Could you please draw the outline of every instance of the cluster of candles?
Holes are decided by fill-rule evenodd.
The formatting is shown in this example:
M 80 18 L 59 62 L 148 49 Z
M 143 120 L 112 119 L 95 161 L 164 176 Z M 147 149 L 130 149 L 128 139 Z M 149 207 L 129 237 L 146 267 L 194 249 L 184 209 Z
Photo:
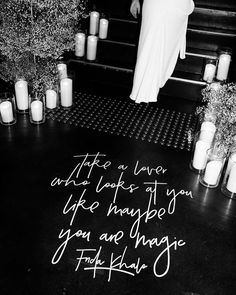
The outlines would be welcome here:
M 236 198 L 236 149 L 232 149 L 229 155 L 222 151 L 220 153 L 214 146 L 214 138 L 216 130 L 216 127 L 213 122 L 209 121 L 204 121 L 201 125 L 200 131 L 196 135 L 193 149 L 193 153 L 191 163 L 191 168 L 200 175 L 199 181 L 203 185 L 209 188 L 214 188 L 218 186 L 224 169 L 226 160 L 227 160 L 227 167 L 225 171 L 221 189 L 223 193 L 232 198 Z
M 19 79 L 15 84 L 15 95 L 12 93 L 4 93 L 4 95 L 0 96 L 0 122 L 4 125 L 11 125 L 16 123 L 16 112 L 21 113 L 29 113 L 30 117 L 30 122 L 35 124 L 39 124 L 45 122 L 45 108 L 50 109 L 56 109 L 59 105 L 59 95 L 57 89 L 47 89 L 45 95 L 46 96 L 37 95 L 37 93 L 31 93 L 29 94 L 27 81 L 23 79 Z M 61 63 L 57 65 L 59 81 L 60 103 L 61 107 L 67 108 L 71 107 L 73 102 L 73 80 L 67 76 L 67 64 Z
M 0 122 L 4 125 L 13 125 L 16 121 L 16 112 L 21 113 L 30 113 L 30 122 L 37 124 L 43 123 L 45 120 L 45 108 L 52 109 L 58 107 L 59 103 L 58 89 L 50 89 L 46 90 L 45 96 L 36 96 L 28 93 L 28 83 L 24 79 L 20 79 L 15 84 L 15 95 L 12 93 L 6 93 L 0 97 Z M 109 21 L 98 12 L 96 11 L 90 12 L 89 27 L 89 36 L 82 32 L 78 32 L 75 37 L 75 55 L 78 57 L 84 57 L 86 48 L 86 58 L 91 61 L 96 60 L 98 39 L 106 39 L 108 34 Z M 67 66 L 64 62 L 57 65 L 59 81 L 60 102 L 61 106 L 67 108 L 72 106 L 72 79 L 67 74 Z M 86 38 L 87 40 L 87 47 L 86 44 Z
M 85 53 L 85 49 L 86 51 L 86 56 L 87 60 L 92 61 L 96 60 L 98 39 L 106 39 L 108 34 L 108 30 L 109 22 L 105 17 L 100 17 L 100 13 L 96 11 L 92 11 L 91 13 L 90 11 L 89 26 L 89 36 L 88 36 L 83 32 L 78 32 L 75 36 L 75 56 L 80 57 L 84 57 Z M 87 38 L 87 43 L 86 41 Z
M 231 61 L 231 50 L 220 50 L 218 58 L 206 60 L 206 63 L 203 75 L 203 80 L 209 83 L 213 82 L 214 80 L 215 79 L 219 81 L 226 81 L 228 77 L 229 70 Z

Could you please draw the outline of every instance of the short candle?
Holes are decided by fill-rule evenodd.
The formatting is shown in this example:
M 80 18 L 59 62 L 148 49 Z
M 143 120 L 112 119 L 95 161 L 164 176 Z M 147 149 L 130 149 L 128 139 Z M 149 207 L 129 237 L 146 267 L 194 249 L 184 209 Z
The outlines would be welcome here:
M 16 103 L 17 107 L 19 111 L 24 111 L 28 110 L 29 106 L 28 99 L 28 85 L 27 81 L 23 80 L 20 80 L 15 83 L 15 87 Z
M 46 107 L 50 109 L 53 109 L 57 107 L 57 95 L 56 91 L 52 89 L 48 89 L 46 92 Z
M 10 123 L 14 120 L 12 104 L 10 101 L 5 101 L 0 104 L 0 112 L 3 124 L 4 123 Z
M 215 76 L 216 70 L 216 65 L 214 64 L 209 63 L 207 64 L 206 64 L 203 77 L 203 80 L 209 83 L 211 83 L 213 80 Z
M 221 86 L 220 82 L 214 82 L 210 84 L 210 89 L 214 90 L 215 91 L 219 91 L 220 90 L 222 86 Z
M 62 79 L 67 77 L 67 65 L 65 63 L 61 63 L 57 65 L 59 79 Z
M 106 19 L 102 18 L 101 20 L 100 18 L 99 27 L 99 38 L 102 39 L 106 39 L 108 34 L 108 27 L 109 21 Z
M 204 175 L 204 181 L 209 185 L 216 185 L 222 168 L 223 163 L 221 161 L 217 160 L 212 160 L 207 163 Z
M 43 120 L 43 105 L 42 101 L 36 100 L 31 103 L 31 110 L 32 120 L 36 122 L 39 122 Z

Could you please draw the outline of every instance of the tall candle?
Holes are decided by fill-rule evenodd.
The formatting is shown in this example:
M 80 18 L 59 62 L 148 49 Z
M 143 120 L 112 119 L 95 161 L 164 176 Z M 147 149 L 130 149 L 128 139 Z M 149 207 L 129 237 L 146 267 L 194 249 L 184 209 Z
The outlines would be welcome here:
M 231 193 L 236 193 L 236 163 L 234 163 L 230 171 L 229 177 L 228 180 L 226 187 Z
M 75 35 L 75 55 L 78 57 L 83 57 L 85 53 L 85 34 L 80 32 Z
M 5 101 L 0 104 L 0 112 L 3 124 L 4 123 L 10 123 L 14 120 L 12 104 L 10 101 Z
M 102 39 L 106 39 L 108 34 L 108 29 L 109 21 L 106 19 L 102 18 L 101 20 L 100 18 L 99 27 L 99 38 Z
M 67 78 L 60 80 L 61 96 L 61 105 L 64 107 L 68 107 L 72 106 L 72 79 L 68 78 Z
M 222 53 L 219 57 L 218 67 L 217 72 L 217 77 L 216 75 L 217 80 L 222 81 L 226 80 L 228 76 L 229 68 L 231 60 L 231 55 L 226 53 Z
M 205 130 L 204 130 L 200 132 L 200 136 L 199 139 L 203 141 L 205 141 L 211 143 L 212 143 L 215 133 L 211 131 Z
M 212 143 L 215 133 L 216 129 L 216 127 L 213 122 L 206 121 L 201 124 L 200 135 L 200 140 L 205 141 Z
M 52 89 L 48 89 L 46 92 L 46 107 L 50 109 L 53 109 L 57 107 L 57 95 L 56 91 Z
M 67 77 L 67 65 L 65 63 L 61 63 L 57 65 L 59 79 L 62 79 Z
M 28 99 L 28 86 L 27 81 L 23 80 L 20 80 L 15 83 L 15 89 L 16 101 L 17 109 L 20 111 L 24 111 L 28 110 L 29 106 Z
M 207 63 L 205 67 L 203 78 L 203 80 L 209 83 L 211 83 L 213 80 L 215 76 L 216 70 L 216 65 L 212 63 Z
M 87 41 L 87 59 L 91 61 L 95 60 L 96 59 L 97 49 L 97 42 L 98 38 L 96 36 L 90 35 L 92 36 L 88 36 Z
M 207 151 L 210 147 L 210 144 L 211 143 L 200 140 L 196 142 L 193 159 L 192 165 L 195 169 L 200 170 L 204 169 L 206 164 L 207 156 Z
M 223 164 L 222 161 L 216 160 L 212 160 L 207 163 L 204 175 L 204 181 L 209 185 L 216 185 L 218 181 L 222 167 Z
M 100 15 L 99 12 L 95 11 L 91 11 L 93 12 L 90 12 L 90 22 L 89 31 L 90 35 L 96 35 L 98 32 L 99 23 L 99 19 Z
M 204 120 L 210 122 L 212 122 L 214 125 L 216 121 L 216 113 L 213 111 L 209 112 L 211 111 L 207 112 L 205 112 L 204 116 Z
M 216 126 L 214 125 L 215 124 L 209 121 L 206 121 L 202 123 L 201 126 L 200 130 L 202 131 L 206 130 L 214 132 L 216 131 Z
M 32 120 L 36 122 L 39 122 L 43 120 L 43 102 L 38 100 L 34 100 L 31 104 L 31 112 Z

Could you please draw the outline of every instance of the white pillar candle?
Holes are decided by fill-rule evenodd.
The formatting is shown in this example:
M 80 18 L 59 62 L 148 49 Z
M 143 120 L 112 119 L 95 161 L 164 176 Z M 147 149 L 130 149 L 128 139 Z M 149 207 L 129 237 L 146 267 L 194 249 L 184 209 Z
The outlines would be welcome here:
M 87 59 L 91 61 L 95 60 L 96 59 L 97 49 L 97 42 L 98 38 L 96 36 L 90 35 L 92 36 L 88 36 L 87 41 Z
M 212 143 L 215 133 L 215 132 L 210 131 L 206 130 L 204 130 L 200 132 L 200 134 L 199 139 L 206 142 Z
M 207 63 L 209 64 L 206 64 L 203 77 L 203 80 L 209 83 L 211 83 L 213 80 L 215 76 L 216 70 L 216 65 L 211 63 Z
M 75 55 L 78 57 L 83 57 L 85 53 L 85 34 L 83 33 L 77 33 L 75 36 Z
M 91 11 L 93 12 L 90 12 L 90 20 L 89 33 L 92 35 L 96 35 L 98 33 L 99 21 L 99 16 L 100 16 L 99 12 L 95 11 Z
M 59 79 L 62 79 L 67 77 L 67 65 L 65 63 L 61 63 L 57 65 Z
M 232 166 L 232 168 L 231 168 L 228 180 L 226 187 L 231 193 L 236 193 L 236 164 L 235 162 Z
M 207 156 L 207 151 L 210 147 L 210 144 L 211 143 L 200 140 L 196 142 L 193 159 L 192 165 L 195 169 L 200 170 L 204 169 L 206 164 Z
M 43 120 L 43 102 L 38 100 L 36 100 L 31 103 L 31 112 L 32 120 L 36 122 L 39 122 Z
M 68 78 L 67 78 L 60 80 L 61 97 L 61 105 L 64 107 L 68 107 L 72 106 L 72 79 Z
M 106 39 L 108 34 L 108 29 L 109 21 L 106 19 L 102 18 L 101 20 L 100 18 L 99 27 L 99 38 L 102 39 Z
M 231 60 L 231 56 L 232 55 L 224 53 L 226 54 L 221 54 L 219 57 L 219 59 L 217 71 L 217 77 L 216 75 L 217 80 L 222 81 L 226 80 L 228 76 L 228 73 Z
M 232 153 L 234 154 L 231 154 L 228 160 L 228 162 L 226 170 L 225 175 L 229 174 L 232 167 L 235 162 L 236 164 L 236 153 Z
M 29 106 L 28 99 L 28 86 L 27 81 L 23 80 L 20 80 L 15 83 L 15 89 L 16 101 L 17 109 L 20 111 L 24 111 L 28 110 Z
M 46 92 L 46 107 L 50 109 L 53 109 L 57 107 L 57 95 L 56 91 L 52 89 L 48 89 Z
M 4 123 L 10 123 L 14 120 L 12 104 L 10 101 L 5 101 L 0 104 L 0 112 L 3 124 Z
M 216 114 L 213 112 L 205 112 L 204 116 L 204 120 L 210 122 L 212 122 L 214 125 L 216 121 Z
M 204 121 L 201 125 L 201 126 L 200 130 L 202 131 L 206 131 L 204 130 L 215 132 L 216 130 L 216 126 L 214 125 L 215 124 L 209 121 Z
M 220 82 L 214 82 L 210 84 L 210 89 L 214 90 L 215 91 L 219 91 L 220 90 L 222 86 L 221 86 Z
M 206 121 L 201 124 L 200 135 L 200 140 L 205 141 L 211 143 L 212 143 L 215 133 L 216 129 L 216 127 L 213 122 Z
M 209 185 L 216 185 L 218 181 L 222 167 L 223 164 L 222 161 L 216 160 L 212 160 L 207 163 L 204 175 L 204 181 Z

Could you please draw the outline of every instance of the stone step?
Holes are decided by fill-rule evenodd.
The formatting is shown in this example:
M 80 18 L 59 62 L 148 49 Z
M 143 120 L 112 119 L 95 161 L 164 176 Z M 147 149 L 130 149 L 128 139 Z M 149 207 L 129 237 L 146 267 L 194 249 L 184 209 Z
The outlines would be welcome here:
M 92 6 L 96 8 L 98 11 L 106 13 L 108 16 L 122 18 L 129 19 L 133 19 L 133 18 L 130 13 L 130 5 L 131 1 L 123 0 L 116 1 L 106 0 L 95 0 L 97 1 L 93 1 L 95 5 L 90 5 L 92 10 Z M 223 0 L 225 1 L 219 0 L 196 0 L 194 1 L 195 5 L 195 9 L 202 8 L 202 9 L 217 10 L 221 10 L 231 12 L 236 12 L 236 1 L 234 0 Z
M 107 40 L 99 40 L 98 45 L 97 59 L 103 63 L 107 63 L 115 65 L 122 65 L 131 69 L 133 69 L 135 65 L 136 59 L 137 46 L 133 44 L 128 43 L 118 42 Z M 176 66 L 176 70 L 201 75 L 207 58 L 215 58 L 215 55 L 207 55 L 196 53 L 192 50 L 191 52 L 186 52 L 186 59 L 179 59 Z
M 232 11 L 213 9 L 205 8 L 201 7 L 197 7 L 193 10 L 195 11 L 190 15 L 189 20 L 189 26 L 197 26 L 201 28 L 203 29 L 201 30 L 217 29 L 221 31 L 223 30 L 227 32 L 229 32 L 236 33 L 236 11 Z
M 235 13 L 236 9 L 236 1 L 234 0 L 223 0 L 225 1 L 219 0 L 195 0 L 195 6 L 197 7 L 201 7 L 214 8 L 219 10 L 221 9 L 223 10 L 234 11 Z
M 228 0 L 224 1 L 214 0 L 195 0 L 195 9 L 193 13 L 189 18 L 187 34 L 187 48 L 186 59 L 178 61 L 174 72 L 172 76 L 161 90 L 160 93 L 171 97 L 179 97 L 195 101 L 199 101 L 201 97 L 201 90 L 207 84 L 202 79 L 202 72 L 207 58 L 216 58 L 218 54 L 218 50 L 223 47 L 229 47 L 235 50 L 236 30 L 236 7 L 235 0 Z M 130 93 L 132 85 L 134 64 L 135 66 L 137 48 L 140 26 L 140 20 L 135 20 L 131 15 L 129 11 L 130 5 L 130 1 L 124 0 L 115 1 L 105 0 L 92 1 L 97 5 L 96 9 L 102 13 L 106 13 L 109 18 L 109 31 L 107 40 L 99 40 L 98 46 L 97 59 L 93 62 L 89 62 L 84 58 L 80 59 L 75 57 L 71 52 L 67 58 L 69 69 L 75 73 L 76 81 L 76 85 L 82 85 L 85 87 L 94 87 L 97 85 L 106 89 L 106 87 L 114 87 L 114 89 L 123 89 L 127 96 Z M 88 23 L 89 19 L 87 19 L 86 29 L 88 29 Z
M 68 69 L 74 73 L 75 77 L 75 85 L 81 85 L 89 87 L 93 87 L 97 84 L 112 87 L 125 89 L 126 93 L 129 93 L 131 91 L 133 76 L 133 69 L 119 63 L 115 64 L 108 61 L 106 62 L 97 60 L 93 62 L 86 61 L 84 58 L 76 58 L 72 52 L 66 57 L 68 65 Z M 202 88 L 207 84 L 201 80 L 201 75 L 197 74 L 186 73 L 181 71 L 176 70 L 166 84 L 161 90 L 160 93 L 171 96 L 179 97 L 195 101 L 199 101 L 201 96 L 201 92 Z
M 187 47 L 192 48 L 207 50 L 211 52 L 211 54 L 218 51 L 221 48 L 227 47 L 232 49 L 233 52 L 235 52 L 236 36 L 236 34 L 232 33 L 228 33 L 210 30 L 208 31 L 197 28 L 191 27 L 193 28 L 188 28 L 187 33 Z
M 208 50 L 210 55 L 214 55 L 217 50 L 222 47 L 229 47 L 235 50 L 236 38 L 236 32 L 228 31 L 214 28 L 208 29 L 205 27 L 200 27 L 189 24 L 187 32 L 187 48 L 194 48 L 199 49 L 204 51 Z M 132 20 L 127 20 L 115 18 L 110 18 L 109 29 L 109 33 L 108 37 L 110 40 L 130 43 L 133 44 L 137 44 L 138 40 L 139 30 L 139 25 L 138 21 Z

